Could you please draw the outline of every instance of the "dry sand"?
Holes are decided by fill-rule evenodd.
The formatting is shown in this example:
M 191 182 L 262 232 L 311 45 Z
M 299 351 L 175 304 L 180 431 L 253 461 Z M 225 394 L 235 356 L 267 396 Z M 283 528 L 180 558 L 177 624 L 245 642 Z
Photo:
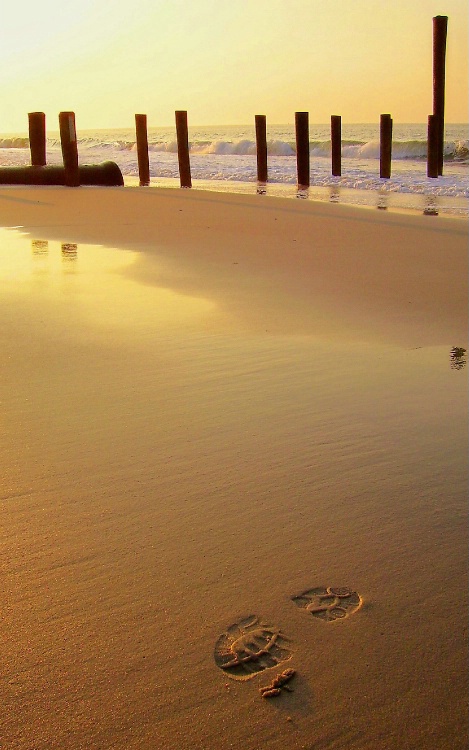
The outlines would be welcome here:
M 0 263 L 2 596 L 1 603 L 0 746 L 3 750 L 214 749 L 460 750 L 467 744 L 466 591 L 467 390 L 464 363 L 449 362 L 452 346 L 467 347 L 467 225 L 465 221 L 252 196 L 151 189 L 0 189 L 0 226 L 20 228 L 0 231 Z M 241 631 L 226 629 L 255 614 L 267 628 L 256 642 L 269 648 L 268 637 L 281 632 L 279 643 L 248 668 L 279 662 L 244 681 L 215 663 L 216 643 L 229 651 Z M 360 596 L 361 607 L 349 606 L 344 618 L 326 622 L 291 600 L 306 589 L 348 586 Z M 258 691 L 287 667 L 297 670 L 289 691 L 265 700 Z

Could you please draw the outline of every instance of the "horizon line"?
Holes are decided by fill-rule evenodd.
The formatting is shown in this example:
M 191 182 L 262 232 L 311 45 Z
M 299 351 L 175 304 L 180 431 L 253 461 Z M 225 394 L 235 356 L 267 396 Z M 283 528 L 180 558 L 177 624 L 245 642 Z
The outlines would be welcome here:
M 246 122 L 242 123 L 230 123 L 222 124 L 218 123 L 204 124 L 189 124 L 187 128 L 207 128 L 254 127 L 254 123 Z M 128 130 L 133 128 L 133 126 L 117 125 L 119 126 L 85 126 L 81 128 L 77 127 L 77 130 L 85 131 L 86 130 L 96 131 L 101 130 Z M 0 136 L 13 135 L 28 135 L 28 128 L 21 130 L 14 130 L 0 131 Z M 379 120 L 374 121 L 346 121 L 345 125 L 375 125 L 379 128 Z M 271 122 L 270 125 L 274 127 L 295 127 L 294 122 Z M 147 129 L 170 128 L 175 128 L 175 122 L 161 125 L 147 125 Z M 394 125 L 427 125 L 427 121 L 401 122 L 394 121 Z M 445 126 L 450 125 L 469 126 L 469 121 L 465 122 L 445 121 Z M 322 122 L 314 122 L 310 121 L 310 125 L 317 126 L 330 126 L 330 121 Z M 60 133 L 58 128 L 50 131 L 53 133 Z

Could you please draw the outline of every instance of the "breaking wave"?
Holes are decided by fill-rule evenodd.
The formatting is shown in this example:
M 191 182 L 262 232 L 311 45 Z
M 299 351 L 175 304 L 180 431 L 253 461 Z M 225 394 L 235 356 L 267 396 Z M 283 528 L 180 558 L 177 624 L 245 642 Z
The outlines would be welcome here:
M 190 142 L 190 152 L 199 155 L 254 156 L 256 152 L 256 143 L 248 138 L 238 140 L 195 140 Z M 379 140 L 364 141 L 352 140 L 342 140 L 342 156 L 351 159 L 380 159 L 380 147 Z M 396 160 L 425 160 L 427 156 L 427 142 L 423 140 L 409 140 L 405 141 L 393 141 L 392 158 Z M 78 143 L 79 149 L 85 150 L 98 148 L 106 152 L 136 152 L 136 140 L 100 140 L 96 138 L 80 138 Z M 445 141 L 444 157 L 445 161 L 469 162 L 469 141 L 465 140 Z M 295 141 L 271 140 L 267 142 L 268 155 L 292 157 L 297 153 Z M 310 140 L 310 153 L 312 157 L 329 157 L 331 153 L 331 140 Z M 29 137 L 2 137 L 0 141 L 0 149 L 29 149 Z M 177 153 L 177 140 L 153 141 L 149 139 L 149 152 Z M 48 139 L 48 145 L 53 148 L 60 148 L 60 141 L 56 139 Z

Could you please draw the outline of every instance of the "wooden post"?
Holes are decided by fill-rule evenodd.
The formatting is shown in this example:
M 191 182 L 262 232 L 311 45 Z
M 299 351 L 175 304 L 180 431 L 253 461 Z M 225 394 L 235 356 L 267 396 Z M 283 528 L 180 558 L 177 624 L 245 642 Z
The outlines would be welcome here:
M 389 179 L 391 175 L 392 138 L 392 132 L 393 122 L 390 114 L 382 114 L 380 118 L 380 178 L 384 178 Z
M 180 183 L 181 187 L 192 187 L 189 153 L 188 131 L 187 116 L 187 111 L 175 111 L 176 123 L 177 140 L 178 152 L 178 156 L 180 179 Z
M 140 186 L 148 186 L 150 182 L 149 157 L 148 150 L 147 123 L 147 114 L 135 114 L 136 132 L 136 139 L 139 175 L 139 182 Z
M 331 115 L 331 144 L 332 166 L 332 176 L 341 176 L 341 116 L 337 115 Z
M 438 160 L 439 154 L 438 144 L 439 140 L 438 117 L 435 115 L 428 115 L 428 129 L 427 152 L 427 176 L 431 178 L 436 178 L 439 176 L 439 172 L 438 168 L 439 164 Z
M 257 167 L 257 180 L 261 183 L 266 183 L 268 179 L 267 154 L 266 125 L 266 115 L 255 115 L 256 143 Z
M 29 129 L 29 137 L 31 156 L 31 166 L 46 166 L 46 136 L 45 113 L 41 112 L 28 113 Z
M 75 116 L 74 112 L 60 112 L 59 117 L 60 134 L 65 176 L 65 185 L 73 187 L 80 185 L 78 162 L 77 137 L 76 133 Z
M 433 114 L 438 118 L 438 174 L 442 176 L 443 172 L 444 142 L 445 120 L 445 68 L 447 29 L 448 16 L 437 16 L 433 18 Z
M 297 178 L 299 187 L 310 187 L 310 162 L 309 139 L 309 116 L 308 112 L 295 112 L 295 119 L 296 140 L 297 160 Z

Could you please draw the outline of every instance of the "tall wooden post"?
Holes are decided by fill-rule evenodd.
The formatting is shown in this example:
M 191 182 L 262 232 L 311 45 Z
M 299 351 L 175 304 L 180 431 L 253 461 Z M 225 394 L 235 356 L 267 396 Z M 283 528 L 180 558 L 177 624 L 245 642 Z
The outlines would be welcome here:
M 59 121 L 61 144 L 65 175 L 65 185 L 73 187 L 80 185 L 78 162 L 77 137 L 76 133 L 75 114 L 72 112 L 61 112 L 59 115 Z
M 310 187 L 310 161 L 309 138 L 309 112 L 295 112 L 295 119 L 296 140 L 297 162 L 297 178 L 299 187 Z
M 180 183 L 181 187 L 192 187 L 189 153 L 188 128 L 187 119 L 187 111 L 175 111 L 178 153 L 178 157 L 180 178 Z
M 437 117 L 438 123 L 438 174 L 443 175 L 445 116 L 445 71 L 446 49 L 447 30 L 448 16 L 437 16 L 433 18 L 433 114 Z
M 150 182 L 149 157 L 148 150 L 147 123 L 147 114 L 135 114 L 137 155 L 138 160 L 139 180 L 140 186 L 148 186 Z
M 46 166 L 46 136 L 45 113 L 41 112 L 33 112 L 28 114 L 29 128 L 29 137 L 31 157 L 31 162 L 32 166 Z
M 380 117 L 380 178 L 390 178 L 391 174 L 392 140 L 392 132 L 393 122 L 390 114 L 382 114 Z
M 331 115 L 331 144 L 332 166 L 332 176 L 341 176 L 341 116 L 337 115 Z
M 437 178 L 439 175 L 439 151 L 438 147 L 440 134 L 439 131 L 439 123 L 436 115 L 428 115 L 428 128 L 427 151 L 427 176 L 431 178 Z
M 266 183 L 268 179 L 267 154 L 266 125 L 266 115 L 255 115 L 256 144 L 257 166 L 257 180 L 262 183 Z

